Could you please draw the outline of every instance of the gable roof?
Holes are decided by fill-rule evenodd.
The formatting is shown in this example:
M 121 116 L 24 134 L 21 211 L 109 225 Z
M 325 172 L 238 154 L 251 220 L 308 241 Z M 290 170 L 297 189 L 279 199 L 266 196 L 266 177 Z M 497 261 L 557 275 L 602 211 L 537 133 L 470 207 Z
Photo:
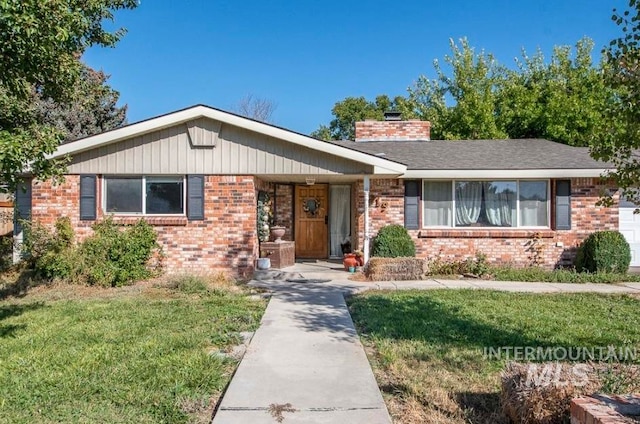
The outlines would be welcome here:
M 399 162 L 369 154 L 368 152 L 355 151 L 333 143 L 328 143 L 303 134 L 204 105 L 197 105 L 152 118 L 102 133 L 73 141 L 59 146 L 56 152 L 49 156 L 53 158 L 76 154 L 119 142 L 204 117 L 271 137 L 343 158 L 373 166 L 376 173 L 401 175 L 405 172 L 406 166 Z
M 457 177 L 504 177 L 589 177 L 598 176 L 613 168 L 608 164 L 594 160 L 589 154 L 589 149 L 585 147 L 574 147 L 542 139 L 508 139 L 510 140 L 392 141 L 368 142 L 338 141 L 334 143 L 360 152 L 364 152 L 405 164 L 408 168 L 404 178 Z

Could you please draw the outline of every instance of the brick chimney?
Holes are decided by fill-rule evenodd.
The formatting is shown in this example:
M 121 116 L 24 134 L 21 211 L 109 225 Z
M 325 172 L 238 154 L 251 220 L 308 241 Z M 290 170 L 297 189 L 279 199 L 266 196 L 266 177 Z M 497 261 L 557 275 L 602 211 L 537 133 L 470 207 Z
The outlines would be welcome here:
M 403 121 L 400 112 L 385 112 L 385 121 L 369 120 L 355 123 L 355 142 L 382 141 L 430 141 L 430 121 L 410 120 Z

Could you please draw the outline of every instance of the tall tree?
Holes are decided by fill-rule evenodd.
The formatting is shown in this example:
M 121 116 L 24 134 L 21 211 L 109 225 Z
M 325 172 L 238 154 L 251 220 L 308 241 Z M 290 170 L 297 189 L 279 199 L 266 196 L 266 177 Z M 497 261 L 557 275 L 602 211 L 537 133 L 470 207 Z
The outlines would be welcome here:
M 47 156 L 54 152 L 63 135 L 53 127 L 40 121 L 31 98 L 33 90 L 57 102 L 68 101 L 83 69 L 78 59 L 87 48 L 94 45 L 105 46 L 114 46 L 124 33 L 122 29 L 112 32 L 107 31 L 102 24 L 107 20 L 113 20 L 113 12 L 120 9 L 131 9 L 137 7 L 137 0 L 9 0 L 0 2 L 0 87 L 0 147 L 0 183 L 10 191 L 15 190 L 20 179 L 20 174 L 27 169 L 38 178 L 54 177 L 64 171 L 64 162 L 49 160 Z
M 452 54 L 445 56 L 444 61 L 449 68 L 443 71 L 438 60 L 433 61 L 437 77 L 433 81 L 421 75 L 413 87 L 409 88 L 410 97 L 421 112 L 422 118 L 432 121 L 432 139 L 482 139 L 503 138 L 508 135 L 497 125 L 495 113 L 500 85 L 504 79 L 504 68 L 498 64 L 493 55 L 484 52 L 476 53 L 467 40 L 462 38 L 459 46 L 450 39 Z M 445 100 L 449 100 L 454 104 L 447 106 Z
M 387 95 L 378 95 L 374 101 L 369 101 L 364 97 L 348 97 L 341 101 L 336 103 L 332 109 L 333 118 L 328 126 L 322 125 L 315 131 L 311 133 L 311 136 L 322 139 L 331 140 L 353 140 L 355 136 L 355 122 L 371 119 L 383 120 L 384 112 L 393 109 L 397 109 L 405 114 L 407 118 L 413 117 L 414 111 L 407 105 L 408 99 L 399 96 L 391 100 Z
M 577 42 L 574 49 L 570 46 L 556 46 L 548 64 L 540 50 L 530 58 L 524 51 L 521 59 L 517 61 L 518 69 L 507 71 L 498 95 L 499 99 L 496 117 L 497 123 L 512 138 L 544 138 L 567 144 L 585 146 L 599 137 L 606 128 L 605 119 L 605 110 L 615 97 L 615 92 L 607 87 L 603 76 L 604 62 L 595 67 L 592 60 L 594 41 L 585 37 Z
M 44 98 L 41 93 L 34 92 L 35 106 L 39 121 L 55 128 L 62 134 L 63 142 L 66 142 L 96 134 L 116 128 L 126 123 L 126 116 L 127 106 L 117 107 L 119 93 L 106 84 L 109 76 L 101 71 L 96 71 L 84 65 L 79 79 L 68 102 L 57 102 L 51 98 Z
M 266 123 L 270 123 L 272 119 L 273 114 L 277 108 L 277 104 L 270 100 L 254 96 L 252 93 L 244 96 L 233 109 L 237 114 Z
M 608 129 L 601 138 L 594 140 L 591 144 L 591 153 L 594 158 L 612 163 L 616 170 L 611 176 L 622 190 L 622 194 L 635 203 L 640 205 L 640 0 L 629 0 L 628 10 L 620 11 L 614 9 L 612 19 L 621 29 L 621 35 L 612 41 L 604 51 L 608 66 L 605 75 L 608 86 L 616 92 L 616 101 L 607 109 Z M 604 198 L 604 203 L 611 203 L 611 198 Z

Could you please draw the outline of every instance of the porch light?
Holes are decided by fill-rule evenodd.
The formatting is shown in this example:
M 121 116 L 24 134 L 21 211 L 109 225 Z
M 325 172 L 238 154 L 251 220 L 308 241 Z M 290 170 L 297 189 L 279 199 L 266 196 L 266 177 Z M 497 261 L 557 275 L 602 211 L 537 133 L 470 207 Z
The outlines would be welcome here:
M 306 184 L 310 186 L 314 185 L 315 183 L 315 178 L 311 177 L 306 177 L 305 180 Z

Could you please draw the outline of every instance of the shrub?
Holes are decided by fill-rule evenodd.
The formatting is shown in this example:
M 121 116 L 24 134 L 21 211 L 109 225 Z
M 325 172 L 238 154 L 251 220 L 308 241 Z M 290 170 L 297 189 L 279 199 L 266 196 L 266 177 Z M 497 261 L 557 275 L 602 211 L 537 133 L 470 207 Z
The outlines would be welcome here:
M 382 227 L 373 241 L 372 256 L 379 257 L 386 257 L 390 258 L 399 257 L 415 257 L 416 250 L 414 241 L 403 226 L 395 224 Z
M 501 392 L 503 412 L 512 422 L 525 423 L 557 423 L 569 421 L 571 400 L 576 397 L 612 388 L 607 381 L 613 378 L 618 382 L 613 393 L 626 393 L 638 390 L 638 366 L 633 364 L 585 363 L 579 364 L 581 375 L 576 375 L 576 363 L 553 362 L 549 363 L 518 363 L 512 362 L 507 365 L 501 376 Z M 541 373 L 536 377 L 535 372 Z
M 593 273 L 599 272 L 618 273 L 626 273 L 628 269 L 631 259 L 630 249 L 629 245 L 622 234 L 617 231 L 599 231 L 591 234 L 586 238 L 578 250 L 576 258 L 576 269 L 581 272 L 585 271 Z
M 37 275 L 46 279 L 68 279 L 74 274 L 78 272 L 79 265 L 75 256 L 74 248 L 73 244 L 75 235 L 69 217 L 61 217 L 56 220 L 53 232 L 38 223 L 28 223 L 25 227 L 25 241 L 23 245 L 23 251 Z
M 11 267 L 13 260 L 13 250 L 14 244 L 12 235 L 7 235 L 5 236 L 0 236 L 0 272 L 4 271 Z
M 87 282 L 92 285 L 109 286 L 121 286 L 142 279 L 152 276 L 151 270 L 147 267 L 147 263 L 157 249 L 157 234 L 150 225 L 143 220 L 139 220 L 135 225 L 122 229 L 115 224 L 110 217 L 94 225 L 94 234 L 83 242 L 80 247 L 80 252 L 86 267 Z
M 373 281 L 386 281 L 409 280 L 417 280 L 422 278 L 425 272 L 425 260 L 418 258 L 403 257 L 395 258 L 383 258 L 375 257 L 370 259 L 365 270 L 366 277 Z
M 74 243 L 74 232 L 68 217 L 57 219 L 54 232 L 37 223 L 26 223 L 26 235 L 23 249 L 29 262 L 38 276 L 51 280 L 57 279 L 72 282 L 84 282 L 92 285 L 109 286 L 121 286 L 153 275 L 147 264 L 157 248 L 157 235 L 151 226 L 142 220 L 131 226 L 123 229 L 116 225 L 110 217 L 93 225 L 94 233 L 77 247 Z
M 486 254 L 477 251 L 475 258 L 468 258 L 463 261 L 447 261 L 437 258 L 431 261 L 428 266 L 428 271 L 429 275 L 461 275 L 470 274 L 479 277 L 485 276 L 491 273 L 492 269 L 488 263 Z

